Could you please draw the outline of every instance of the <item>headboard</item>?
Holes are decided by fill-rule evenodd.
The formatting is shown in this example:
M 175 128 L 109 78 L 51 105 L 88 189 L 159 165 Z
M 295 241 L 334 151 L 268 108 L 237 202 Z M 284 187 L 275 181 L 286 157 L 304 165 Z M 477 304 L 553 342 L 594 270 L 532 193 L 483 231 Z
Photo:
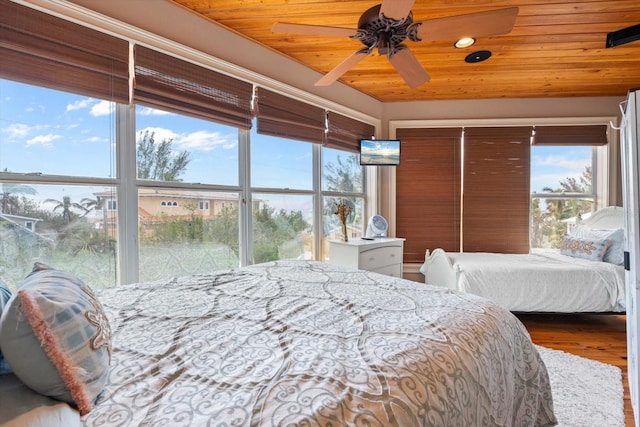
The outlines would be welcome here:
M 580 223 L 588 226 L 593 229 L 611 229 L 624 228 L 624 210 L 622 207 L 614 206 L 610 206 L 594 212 L 588 217 L 583 219 Z

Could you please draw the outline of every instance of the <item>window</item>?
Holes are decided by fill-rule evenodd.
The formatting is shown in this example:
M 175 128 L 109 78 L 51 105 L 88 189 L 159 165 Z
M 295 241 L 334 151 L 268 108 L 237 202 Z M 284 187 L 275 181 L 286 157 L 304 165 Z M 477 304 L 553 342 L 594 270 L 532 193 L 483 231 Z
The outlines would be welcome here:
M 253 192 L 252 234 L 253 262 L 257 263 L 283 259 L 314 259 L 313 202 L 313 195 L 293 194 L 263 193 Z
M 161 190 L 138 187 L 138 228 L 140 244 L 139 252 L 140 272 L 140 281 L 157 280 L 169 276 L 204 273 L 214 270 L 239 266 L 239 252 L 238 193 L 231 193 L 210 191 L 176 190 Z M 215 202 L 219 200 L 234 200 L 234 208 L 223 209 L 212 214 L 207 214 L 198 208 L 198 200 L 205 197 Z M 172 201 L 164 208 L 156 201 L 163 196 L 163 192 L 168 192 L 181 201 Z
M 314 144 L 275 136 L 260 134 L 255 129 L 251 131 L 251 181 L 252 203 L 252 261 L 256 263 L 287 258 L 314 259 L 314 211 L 313 170 Z
M 533 145 L 531 149 L 531 239 L 531 248 L 559 248 L 563 237 L 577 221 L 581 217 L 587 216 L 596 209 L 596 198 L 594 180 L 594 170 L 598 149 L 591 146 L 570 145 L 566 146 L 539 146 Z
M 328 247 L 327 240 L 341 238 L 341 228 L 337 216 L 333 214 L 335 202 L 344 199 L 353 205 L 354 210 L 348 221 L 350 237 L 362 236 L 365 207 L 364 182 L 364 170 L 359 164 L 359 157 L 357 153 L 324 147 L 314 144 L 277 137 L 267 136 L 252 132 L 251 139 L 253 210 L 253 261 L 258 262 L 283 258 L 328 259 Z M 313 164 L 319 164 L 321 175 L 320 189 L 313 188 Z M 322 224 L 316 224 L 315 208 L 317 199 L 320 200 Z
M 33 260 L 50 260 L 58 267 L 92 279 L 95 288 L 179 274 L 199 273 L 263 260 L 294 257 L 319 258 L 323 196 L 350 197 L 364 209 L 362 170 L 352 189 L 322 187 L 321 143 L 326 141 L 348 151 L 358 137 L 371 136 L 374 127 L 360 123 L 362 132 L 344 132 L 341 123 L 353 130 L 354 119 L 336 115 L 332 128 L 327 131 L 328 112 L 320 106 L 295 100 L 194 63 L 134 43 L 132 56 L 129 41 L 95 31 L 8 1 L 2 7 L 25 16 L 21 31 L 2 33 L 2 39 L 11 51 L 0 68 L 0 177 L 3 226 L 11 212 L 39 223 L 32 240 L 21 239 L 24 225 L 11 230 L 10 242 L 0 238 L 0 265 L 15 284 L 29 272 Z M 56 47 L 54 59 L 49 53 L 52 42 Z M 253 94 L 260 108 L 252 109 Z M 252 126 L 262 133 L 250 133 Z M 136 75 L 130 80 L 129 69 Z
M 239 130 L 233 127 L 172 112 L 136 105 L 136 134 L 138 187 L 139 272 L 140 280 L 155 280 L 166 276 L 202 273 L 217 269 L 236 267 L 240 264 L 240 241 L 238 206 L 239 153 L 238 146 Z M 218 211 L 209 212 L 209 201 L 222 207 Z M 187 189 L 184 185 L 199 186 L 198 190 Z
M 112 138 L 115 121 L 115 107 L 109 102 L 70 93 L 0 79 L 0 169 L 0 183 L 2 190 L 0 197 L 0 213 L 29 219 L 19 228 L 16 222 L 0 218 L 0 241 L 0 268 L 3 272 L 3 278 L 14 290 L 31 270 L 35 259 L 69 271 L 85 278 L 92 287 L 114 286 L 117 282 L 117 216 L 104 203 L 106 193 L 115 196 L 115 144 Z
M 2 140 L 1 145 L 0 170 L 17 173 L 56 175 L 78 177 L 114 178 L 116 173 L 115 168 L 112 134 L 115 114 L 115 104 L 107 101 L 0 79 L 0 90 L 2 94 L 1 107 Z M 58 115 L 59 119 L 52 120 L 53 114 Z
M 260 134 L 254 130 L 251 134 L 251 176 L 252 186 L 262 188 L 272 188 L 306 190 L 313 190 L 313 144 L 294 140 Z
M 323 197 L 322 201 L 323 211 L 323 234 L 321 255 L 323 260 L 328 260 L 328 239 L 342 239 L 342 230 L 339 218 L 335 213 L 337 203 L 342 202 L 352 207 L 352 212 L 347 219 L 347 232 L 349 238 L 356 238 L 362 236 L 366 225 L 364 187 L 364 168 L 360 165 L 358 153 L 322 147 L 322 183 Z

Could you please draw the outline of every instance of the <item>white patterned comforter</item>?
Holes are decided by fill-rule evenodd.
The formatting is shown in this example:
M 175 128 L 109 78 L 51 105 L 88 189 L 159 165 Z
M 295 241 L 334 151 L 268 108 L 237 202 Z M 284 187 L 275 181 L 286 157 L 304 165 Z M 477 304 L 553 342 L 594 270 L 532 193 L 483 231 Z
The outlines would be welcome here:
M 85 426 L 438 426 L 533 426 L 556 425 L 547 370 L 522 324 L 511 313 L 482 298 L 415 282 L 309 261 L 279 261 L 240 269 L 186 277 L 163 282 L 138 284 L 99 291 L 98 295 L 109 316 L 113 333 L 113 357 L 109 381 L 94 410 L 82 418 Z

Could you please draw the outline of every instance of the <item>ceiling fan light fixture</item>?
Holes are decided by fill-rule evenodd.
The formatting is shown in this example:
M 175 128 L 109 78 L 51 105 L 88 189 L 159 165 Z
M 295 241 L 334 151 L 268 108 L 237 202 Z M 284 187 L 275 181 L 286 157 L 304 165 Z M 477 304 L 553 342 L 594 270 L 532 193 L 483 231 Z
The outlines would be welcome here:
M 458 40 L 454 43 L 454 47 L 460 49 L 469 47 L 475 44 L 476 40 L 475 38 L 469 37 L 465 37 Z

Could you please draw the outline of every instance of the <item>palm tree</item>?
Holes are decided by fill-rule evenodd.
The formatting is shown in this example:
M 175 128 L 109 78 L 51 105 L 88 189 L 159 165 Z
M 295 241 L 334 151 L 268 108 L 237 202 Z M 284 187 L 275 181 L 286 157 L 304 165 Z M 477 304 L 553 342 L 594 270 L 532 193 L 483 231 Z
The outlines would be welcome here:
M 105 203 L 105 198 L 97 197 L 96 199 L 86 198 L 81 199 L 80 204 L 85 211 L 84 216 L 85 216 L 92 210 L 98 211 L 103 210 Z
M 56 203 L 52 210 L 54 212 L 61 208 L 62 212 L 62 218 L 67 220 L 67 222 L 71 222 L 74 214 L 71 209 L 77 209 L 82 211 L 86 213 L 88 210 L 81 204 L 76 202 L 72 202 L 70 196 L 63 196 L 62 201 L 54 199 L 46 199 L 44 203 Z
M 19 200 L 16 196 L 17 194 L 26 195 L 33 195 L 37 194 L 37 190 L 31 186 L 20 184 L 2 183 L 2 198 L 0 204 L 0 212 L 7 214 L 11 214 L 15 210 L 19 208 Z M 7 172 L 6 168 L 4 172 Z

